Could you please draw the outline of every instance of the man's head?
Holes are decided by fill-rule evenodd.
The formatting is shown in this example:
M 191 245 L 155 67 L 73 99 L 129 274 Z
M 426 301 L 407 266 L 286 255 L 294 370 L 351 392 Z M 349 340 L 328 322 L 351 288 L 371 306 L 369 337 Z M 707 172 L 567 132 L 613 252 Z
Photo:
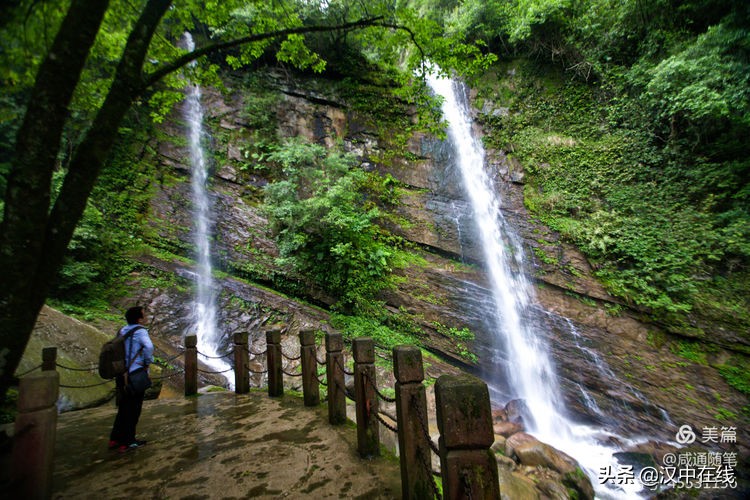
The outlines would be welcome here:
M 128 324 L 137 324 L 141 318 L 144 318 L 144 308 L 141 306 L 135 306 L 128 309 L 125 314 L 125 317 Z

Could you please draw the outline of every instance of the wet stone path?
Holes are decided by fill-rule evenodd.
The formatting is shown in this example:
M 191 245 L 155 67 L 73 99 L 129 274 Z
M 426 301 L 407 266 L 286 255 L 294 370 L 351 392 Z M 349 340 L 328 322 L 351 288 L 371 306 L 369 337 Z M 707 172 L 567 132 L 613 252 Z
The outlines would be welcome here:
M 399 464 L 394 458 L 360 459 L 356 451 L 356 430 L 350 425 L 333 427 L 327 423 L 327 407 L 305 408 L 300 397 L 269 398 L 263 391 L 244 395 L 218 391 L 191 398 L 145 401 L 137 436 L 148 441 L 147 446 L 122 454 L 107 449 L 108 434 L 115 414 L 114 404 L 94 409 L 65 413 L 59 416 L 56 447 L 53 498 L 212 498 L 401 498 Z

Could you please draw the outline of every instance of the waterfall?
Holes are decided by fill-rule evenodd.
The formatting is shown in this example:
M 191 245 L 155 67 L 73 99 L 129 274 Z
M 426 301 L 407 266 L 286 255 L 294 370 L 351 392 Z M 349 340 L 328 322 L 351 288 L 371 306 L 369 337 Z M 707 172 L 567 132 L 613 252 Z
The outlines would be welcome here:
M 523 249 L 519 238 L 508 228 L 501 211 L 500 201 L 492 182 L 484 168 L 484 150 L 479 141 L 472 132 L 466 104 L 455 94 L 464 88 L 450 80 L 433 79 L 431 83 L 436 92 L 444 98 L 443 113 L 449 124 L 449 136 L 456 150 L 456 161 L 461 173 L 481 239 L 495 303 L 495 325 L 497 330 L 504 332 L 505 350 L 508 360 L 523 360 L 524 369 L 509 369 L 508 376 L 512 387 L 524 401 L 529 410 L 526 425 L 542 435 L 554 434 L 559 428 L 559 423 L 553 415 L 559 416 L 558 408 L 563 406 L 553 367 L 544 346 L 522 318 L 526 309 L 532 302 L 531 288 L 522 270 L 514 271 L 513 267 L 523 263 Z
M 216 290 L 212 277 L 211 248 L 210 240 L 212 215 L 211 202 L 207 189 L 208 169 L 202 144 L 203 133 L 203 108 L 201 102 L 201 87 L 196 84 L 189 84 L 186 91 L 186 98 L 184 110 L 184 116 L 188 126 L 188 138 L 191 168 L 191 180 L 194 226 L 194 241 L 196 249 L 196 291 L 193 310 L 193 323 L 196 330 L 198 351 L 203 354 L 202 361 L 216 371 L 223 371 L 232 368 L 224 358 L 218 359 L 222 338 L 222 334 L 217 325 Z M 186 32 L 183 39 L 184 47 L 191 52 L 195 47 L 191 34 Z M 234 378 L 231 372 L 224 374 L 231 388 Z
M 527 431 L 543 441 L 575 458 L 589 476 L 598 496 L 609 498 L 625 497 L 633 498 L 640 489 L 639 485 L 619 485 L 617 490 L 613 484 L 600 485 L 596 477 L 600 468 L 618 465 L 613 455 L 618 450 L 598 444 L 597 439 L 610 435 L 602 429 L 577 424 L 568 418 L 555 370 L 542 334 L 532 322 L 534 301 L 533 290 L 523 271 L 524 253 L 520 239 L 505 222 L 497 189 L 485 169 L 485 152 L 480 141 L 473 132 L 465 86 L 453 80 L 429 76 L 428 82 L 435 92 L 443 98 L 442 112 L 448 124 L 448 137 L 455 151 L 454 159 L 460 171 L 481 241 L 494 301 L 493 327 L 499 342 L 498 354 L 492 362 L 505 364 L 509 397 L 522 399 L 525 404 L 524 421 Z

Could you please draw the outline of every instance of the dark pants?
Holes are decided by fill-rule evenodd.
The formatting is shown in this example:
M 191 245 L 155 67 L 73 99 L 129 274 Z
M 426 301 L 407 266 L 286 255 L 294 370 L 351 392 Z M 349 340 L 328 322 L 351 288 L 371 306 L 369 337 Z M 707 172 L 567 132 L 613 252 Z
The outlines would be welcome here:
M 124 445 L 128 445 L 136 441 L 136 426 L 140 417 L 144 398 L 144 393 L 136 394 L 130 394 L 124 390 L 124 376 L 117 376 L 116 381 L 116 389 L 118 409 L 114 422 L 110 436 L 110 440 Z

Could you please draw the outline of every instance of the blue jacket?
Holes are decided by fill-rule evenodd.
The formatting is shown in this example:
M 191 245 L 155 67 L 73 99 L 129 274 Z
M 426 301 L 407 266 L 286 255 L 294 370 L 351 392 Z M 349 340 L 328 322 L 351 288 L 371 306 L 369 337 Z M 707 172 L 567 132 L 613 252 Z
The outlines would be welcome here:
M 131 324 L 125 326 L 119 331 L 119 335 L 123 336 L 133 329 L 140 328 L 124 342 L 125 348 L 126 360 L 126 364 L 131 362 L 128 373 L 140 368 L 147 368 L 153 361 L 153 356 L 154 346 L 148 334 L 148 330 L 139 324 Z M 130 357 L 138 353 L 134 360 Z

